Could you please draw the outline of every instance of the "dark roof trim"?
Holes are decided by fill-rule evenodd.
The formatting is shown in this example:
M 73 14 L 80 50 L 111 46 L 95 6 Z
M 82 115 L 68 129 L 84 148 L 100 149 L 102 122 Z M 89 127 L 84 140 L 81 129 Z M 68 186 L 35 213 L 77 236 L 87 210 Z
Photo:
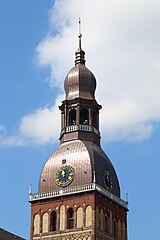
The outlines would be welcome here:
M 1 228 L 0 229 L 0 240 L 25 240 L 25 239 L 20 237 L 5 230 Z

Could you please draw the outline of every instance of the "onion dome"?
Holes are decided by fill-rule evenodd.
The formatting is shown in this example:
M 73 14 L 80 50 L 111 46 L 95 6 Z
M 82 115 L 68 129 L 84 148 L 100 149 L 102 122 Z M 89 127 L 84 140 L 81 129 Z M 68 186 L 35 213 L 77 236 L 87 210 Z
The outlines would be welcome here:
M 85 65 L 85 52 L 82 50 L 81 45 L 81 39 L 82 35 L 80 33 L 79 36 L 79 47 L 75 54 L 75 66 L 71 69 L 66 77 L 64 84 L 65 91 L 66 95 L 66 100 L 71 100 L 76 98 L 91 99 L 95 99 L 96 80 L 94 75 Z
M 62 187 L 66 187 L 66 185 L 60 185 L 57 180 L 56 177 L 60 170 L 61 169 L 69 169 L 70 173 L 70 179 L 67 183 L 66 178 L 64 183 L 71 187 L 80 186 L 87 184 L 91 184 L 94 182 L 101 187 L 106 189 L 115 195 L 120 197 L 120 189 L 118 179 L 116 173 L 112 164 L 110 160 L 99 146 L 90 141 L 73 140 L 73 141 L 66 142 L 60 145 L 56 151 L 49 157 L 44 166 L 41 173 L 39 183 L 39 192 L 45 192 L 62 189 Z M 65 176 L 68 173 L 63 173 L 64 170 L 61 170 L 61 174 Z M 63 180 L 63 176 L 62 177 L 61 184 L 62 184 Z M 96 168 L 98 170 L 96 173 Z

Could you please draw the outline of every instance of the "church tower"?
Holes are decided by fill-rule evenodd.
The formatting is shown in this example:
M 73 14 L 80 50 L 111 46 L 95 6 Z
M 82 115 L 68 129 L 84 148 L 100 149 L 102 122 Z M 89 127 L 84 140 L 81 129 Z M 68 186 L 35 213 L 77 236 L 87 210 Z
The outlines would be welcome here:
M 97 102 L 95 98 L 96 83 L 96 79 L 92 72 L 85 66 L 85 53 L 81 47 L 81 32 L 79 35 L 79 47 L 75 54 L 75 66 L 70 70 L 65 79 L 64 86 L 66 97 L 59 108 L 61 112 L 61 122 L 60 145 L 51 155 L 46 162 L 40 175 L 38 193 L 32 193 L 30 190 L 31 216 L 31 240 L 43 239 L 46 240 L 75 240 L 127 240 L 127 202 L 121 199 L 119 182 L 114 168 L 111 162 L 100 146 L 99 117 L 99 112 L 102 107 Z

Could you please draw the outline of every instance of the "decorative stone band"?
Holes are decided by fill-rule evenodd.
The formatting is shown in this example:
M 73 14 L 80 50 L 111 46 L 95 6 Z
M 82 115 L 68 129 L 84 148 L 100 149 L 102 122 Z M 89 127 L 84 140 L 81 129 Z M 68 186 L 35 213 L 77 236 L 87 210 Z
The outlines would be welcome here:
M 93 191 L 97 191 L 108 198 L 108 199 L 112 200 L 112 201 L 128 210 L 128 203 L 123 200 L 119 198 L 115 195 L 105 189 L 101 187 L 95 183 L 91 183 L 93 184 L 80 185 L 82 186 L 69 187 L 65 189 L 55 190 L 46 192 L 36 193 L 30 193 L 29 196 L 29 201 L 31 202 L 35 201 L 40 200 L 51 198 L 59 197 L 60 196 L 64 196 L 72 194 L 76 194 L 86 192 Z
M 64 233 L 62 230 L 61 232 L 56 234 L 54 231 L 54 234 L 50 234 L 49 232 L 46 237 L 46 233 L 43 237 L 43 235 L 37 236 L 33 236 L 33 240 L 37 240 L 41 239 L 48 240 L 63 240 L 61 239 L 66 240 L 75 240 L 73 239 L 80 240 L 84 239 L 87 240 L 91 240 L 92 238 L 92 232 L 91 227 L 84 227 L 82 231 L 75 229 L 69 229 L 69 230 L 68 234 L 65 230 Z
M 85 125 L 70 125 L 72 126 L 67 126 L 67 127 L 62 129 L 61 135 L 66 132 L 66 133 L 76 131 L 78 130 L 83 131 L 92 132 L 92 131 L 96 133 L 98 135 L 100 135 L 99 131 L 95 128 L 93 126 Z

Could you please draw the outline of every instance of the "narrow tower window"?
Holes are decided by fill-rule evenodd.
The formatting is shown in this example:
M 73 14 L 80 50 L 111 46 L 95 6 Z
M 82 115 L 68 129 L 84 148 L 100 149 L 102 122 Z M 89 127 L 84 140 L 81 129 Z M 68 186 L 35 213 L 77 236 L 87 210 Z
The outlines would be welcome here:
M 71 109 L 69 113 L 69 125 L 75 125 L 76 123 L 76 109 Z
M 107 213 L 104 218 L 104 228 L 106 233 L 109 233 L 109 217 Z
M 83 219 L 84 221 L 83 216 L 83 208 L 81 207 L 80 206 L 77 210 L 77 215 L 76 219 L 77 217 L 77 222 L 76 227 L 79 228 L 83 227 Z
M 48 231 L 48 224 L 49 220 L 48 217 L 48 213 L 44 213 L 42 217 L 42 233 L 47 233 Z
M 105 222 L 105 227 L 104 225 L 105 229 L 105 232 L 108 233 L 108 218 L 105 214 L 105 220 L 104 218 Z
M 50 231 L 56 231 L 56 227 L 57 223 L 56 225 L 57 219 L 57 215 L 55 211 L 54 210 L 51 214 L 50 219 Z
M 91 226 L 92 226 L 92 207 L 91 206 L 87 206 L 86 211 L 85 225 L 86 227 Z
M 33 225 L 33 234 L 39 234 L 40 232 L 40 216 L 41 215 L 37 214 L 34 216 Z
M 70 229 L 74 228 L 74 213 L 72 208 L 69 208 L 68 212 L 67 213 L 67 228 Z
M 89 114 L 88 109 L 81 109 L 80 114 L 80 124 L 85 125 L 89 125 Z
M 113 231 L 114 229 L 114 240 L 117 240 L 117 230 L 116 221 L 114 219 L 114 224 L 113 229 L 114 227 Z
M 61 205 L 60 210 L 60 224 L 59 225 L 60 231 L 63 230 L 65 230 L 65 220 L 66 222 L 65 213 L 65 206 L 63 205 Z

